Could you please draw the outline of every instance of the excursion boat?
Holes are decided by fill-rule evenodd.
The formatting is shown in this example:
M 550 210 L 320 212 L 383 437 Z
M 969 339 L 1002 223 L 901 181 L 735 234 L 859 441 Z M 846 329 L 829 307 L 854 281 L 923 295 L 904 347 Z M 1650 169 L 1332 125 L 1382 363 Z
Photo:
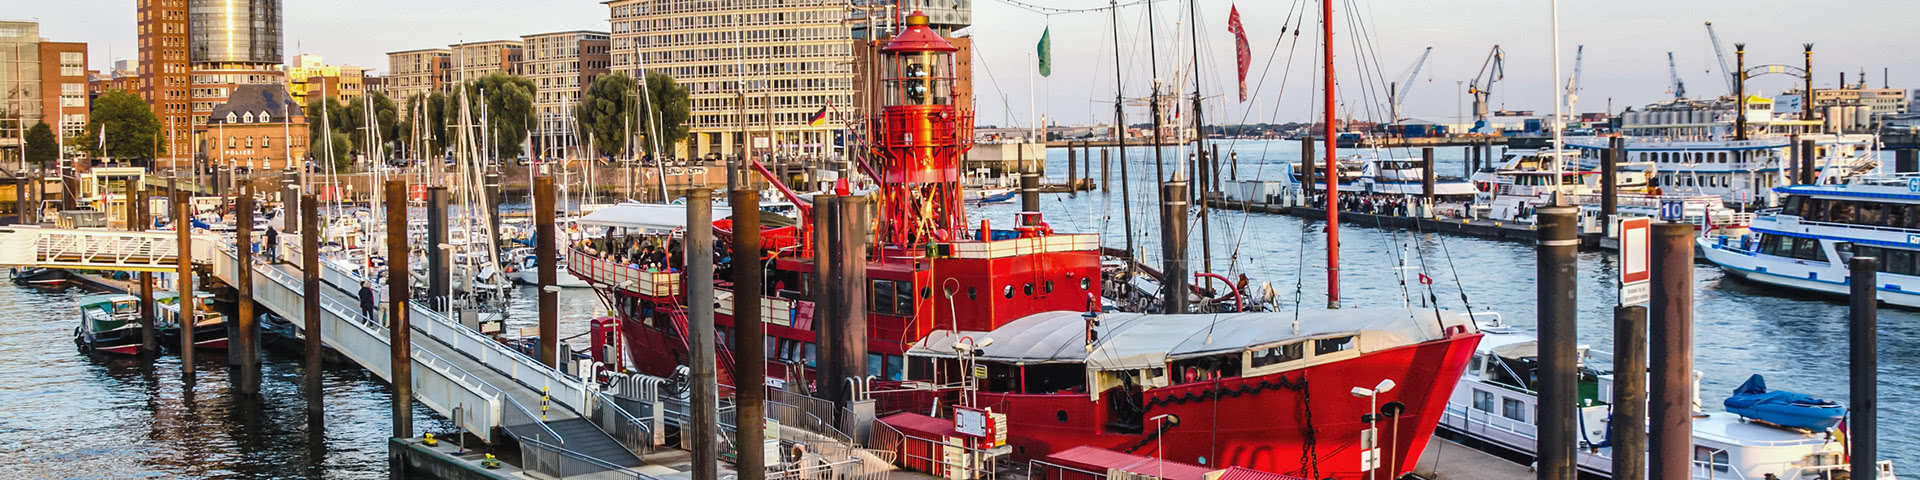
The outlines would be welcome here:
M 1859 255 L 1879 258 L 1877 285 L 1879 301 L 1911 308 L 1920 308 L 1920 192 L 1920 174 L 1882 174 L 1859 177 L 1845 184 L 1800 185 L 1775 188 L 1785 199 L 1781 208 L 1762 211 L 1753 219 L 1749 235 L 1704 235 L 1695 240 L 1705 259 L 1736 278 L 1820 294 L 1849 295 L 1850 274 L 1846 259 Z
M 1385 195 L 1419 196 L 1423 194 L 1425 169 L 1421 159 L 1394 158 L 1390 159 L 1366 159 L 1361 173 L 1354 183 L 1363 192 Z M 1434 196 L 1446 199 L 1470 198 L 1477 193 L 1472 182 L 1456 177 L 1436 177 L 1434 184 Z
M 129 355 L 138 354 L 142 341 L 142 327 L 139 320 L 137 297 L 123 294 L 102 294 L 83 297 L 78 300 L 80 324 L 74 331 L 74 341 L 82 353 L 101 352 Z
M 1508 150 L 1498 166 L 1481 170 L 1472 177 L 1478 192 L 1473 207 L 1474 217 L 1506 222 L 1533 222 L 1535 208 L 1552 203 L 1555 191 L 1565 196 L 1580 209 L 1579 224 L 1583 232 L 1600 232 L 1604 223 L 1622 218 L 1641 217 L 1660 218 L 1662 206 L 1677 204 L 1680 208 L 1680 221 L 1696 225 L 1704 231 L 1726 234 L 1743 233 L 1753 215 L 1729 208 L 1719 196 L 1670 192 L 1648 184 L 1653 170 L 1629 170 L 1623 167 L 1616 171 L 1616 218 L 1603 219 L 1603 172 L 1583 167 L 1582 152 L 1575 150 L 1563 150 L 1556 155 L 1550 148 L 1536 150 Z
M 509 250 L 504 257 L 504 262 L 508 267 L 508 275 L 521 284 L 539 285 L 539 278 L 540 260 L 536 253 L 536 249 L 531 247 L 520 247 Z M 585 281 L 576 276 L 569 274 L 564 256 L 556 259 L 558 261 L 555 284 L 560 287 L 571 288 L 582 288 L 590 286 Z
M 57 287 L 65 285 L 71 280 L 72 273 L 62 269 L 35 267 L 11 269 L 11 281 L 17 285 L 48 287 Z
M 213 309 L 213 294 L 206 292 L 194 291 L 194 299 L 185 309 L 187 314 L 183 316 L 179 294 L 170 291 L 156 294 L 158 320 L 161 326 L 161 336 L 168 345 L 179 345 L 182 333 L 180 329 L 186 318 L 191 317 L 195 348 L 222 349 L 227 348 L 228 341 L 224 315 Z
M 1746 106 L 1748 134 L 1744 140 L 1736 138 L 1736 103 L 1731 96 L 1714 100 L 1669 100 L 1620 115 L 1627 158 L 1619 164 L 1622 172 L 1639 172 L 1651 177 L 1651 185 L 1669 193 L 1715 196 L 1737 205 L 1778 206 L 1778 198 L 1770 194 L 1773 188 L 1792 184 L 1791 177 L 1800 160 L 1794 157 L 1794 139 L 1815 141 L 1815 150 L 1811 156 L 1821 183 L 1845 183 L 1848 179 L 1874 171 L 1878 164 L 1875 137 L 1869 134 L 1828 134 L 1822 121 L 1796 119 L 1792 113 L 1774 113 L 1772 99 L 1749 95 Z M 1597 167 L 1609 145 L 1606 137 L 1569 138 L 1567 145 L 1580 153 L 1583 165 Z
M 866 224 L 847 227 L 822 219 L 809 207 L 799 228 L 762 225 L 762 244 L 723 246 L 716 258 L 767 258 L 763 292 L 738 292 L 717 272 L 718 285 L 690 285 L 680 271 L 642 269 L 596 253 L 640 235 L 662 244 L 684 232 L 685 210 L 656 213 L 640 207 L 602 210 L 580 221 L 607 234 L 569 247 L 568 270 L 594 286 L 616 316 L 593 321 L 591 353 L 610 369 L 671 378 L 690 360 L 686 291 L 709 288 L 714 291 L 719 382 L 738 386 L 732 343 L 738 313 L 759 314 L 767 335 L 767 388 L 838 399 L 870 394 L 879 416 L 906 411 L 948 420 L 971 404 L 1004 417 L 1005 444 L 990 453 L 1028 460 L 1085 445 L 1200 464 L 1212 469 L 1236 467 L 1322 478 L 1397 477 L 1412 471 L 1480 337 L 1467 315 L 1435 310 L 1355 309 L 1289 313 L 1164 314 L 1104 312 L 1103 288 L 1123 275 L 1104 273 L 1099 235 L 1055 232 L 1038 212 L 1021 212 L 1010 229 L 969 223 L 959 164 L 973 137 L 971 111 L 951 103 L 953 45 L 927 27 L 927 16 L 916 11 L 881 53 L 883 106 L 868 119 L 876 191 L 872 218 L 842 212 L 841 220 L 864 219 Z M 857 260 L 865 265 L 864 303 L 822 315 L 816 302 L 845 292 L 824 291 L 826 232 L 812 230 L 815 222 L 867 233 L 873 242 Z M 1363 448 L 1372 399 L 1394 420 L 1380 425 L 1382 442 Z M 762 312 L 732 312 L 733 295 L 762 295 Z M 1373 388 L 1373 399 L 1352 398 L 1358 386 Z M 735 227 L 720 219 L 716 231 Z M 735 268 L 720 260 L 717 271 Z
M 1440 433 L 1532 457 L 1537 453 L 1537 394 L 1535 389 L 1538 343 L 1533 333 L 1498 324 L 1498 320 L 1480 326 L 1485 335 L 1448 402 Z M 1736 479 L 1825 480 L 1847 470 L 1845 442 L 1835 440 L 1839 433 L 1830 428 L 1810 430 L 1751 420 L 1736 413 L 1700 410 L 1698 373 L 1694 380 L 1693 461 L 1691 479 Z M 1611 355 L 1580 346 L 1577 468 L 1585 474 L 1611 478 L 1612 447 L 1608 444 L 1614 374 Z M 1875 477 L 1855 476 L 1851 478 L 1895 479 L 1891 461 L 1881 461 Z

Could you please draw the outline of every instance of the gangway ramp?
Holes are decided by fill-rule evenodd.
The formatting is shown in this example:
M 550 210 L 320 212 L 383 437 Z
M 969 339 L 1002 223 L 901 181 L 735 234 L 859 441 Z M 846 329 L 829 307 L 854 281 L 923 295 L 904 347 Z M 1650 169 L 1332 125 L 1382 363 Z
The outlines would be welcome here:
M 170 272 L 176 268 L 179 254 L 177 233 L 172 231 L 132 231 L 97 229 L 69 229 L 45 228 L 35 225 L 8 225 L 0 228 L 0 265 L 88 270 Z M 195 259 L 208 259 L 220 244 L 220 236 L 200 234 L 191 236 L 190 252 Z

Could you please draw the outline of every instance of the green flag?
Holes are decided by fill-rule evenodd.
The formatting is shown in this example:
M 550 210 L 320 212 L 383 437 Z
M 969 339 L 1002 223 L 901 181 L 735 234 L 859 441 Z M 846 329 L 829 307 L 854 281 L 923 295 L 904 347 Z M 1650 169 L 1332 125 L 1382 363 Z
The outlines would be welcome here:
M 1043 30 L 1043 33 L 1037 45 L 1038 72 L 1042 77 L 1050 76 L 1051 71 L 1050 36 L 1050 26 Z

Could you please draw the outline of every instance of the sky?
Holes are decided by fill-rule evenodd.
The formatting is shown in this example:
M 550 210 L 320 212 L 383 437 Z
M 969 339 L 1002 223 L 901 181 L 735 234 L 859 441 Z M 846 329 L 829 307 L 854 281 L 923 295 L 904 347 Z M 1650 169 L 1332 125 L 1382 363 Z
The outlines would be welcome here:
M 1920 67 L 1909 53 L 1920 41 L 1920 29 L 1909 28 L 1920 4 L 1909 0 L 1790 1 L 1786 0 L 1565 0 L 1559 7 L 1561 68 L 1553 69 L 1550 0 L 1335 0 L 1335 52 L 1339 116 L 1382 121 L 1388 81 L 1401 83 L 1426 46 L 1433 52 L 1402 100 L 1402 116 L 1448 123 L 1471 105 L 1460 84 L 1475 79 L 1494 44 L 1505 50 L 1505 77 L 1491 88 L 1493 107 L 1549 112 L 1573 69 L 1576 45 L 1586 46 L 1577 111 L 1619 110 L 1672 97 L 1666 55 L 1670 50 L 1690 98 L 1728 93 L 1702 22 L 1713 21 L 1732 64 L 1732 42 L 1748 43 L 1748 65 L 1801 64 L 1800 43 L 1815 43 L 1815 88 L 1834 87 L 1842 70 L 1852 79 L 1866 69 L 1870 87 L 1879 87 L 1886 67 L 1895 87 L 1920 88 Z M 1158 0 L 1151 7 L 1136 3 L 1119 9 L 1119 46 L 1125 97 L 1148 97 L 1148 18 L 1152 18 L 1158 77 L 1191 94 L 1193 50 L 1188 9 L 1198 10 L 1204 116 L 1209 124 L 1301 121 L 1318 116 L 1318 2 L 1311 0 L 1192 0 Z M 965 32 L 975 39 L 976 116 L 980 125 L 1033 125 L 1036 110 L 1054 125 L 1111 121 L 1114 92 L 1114 31 L 1108 10 L 1045 14 L 1035 10 L 1076 10 L 1106 7 L 1104 0 L 973 0 L 975 24 Z M 289 0 L 284 3 L 286 54 L 313 53 L 331 62 L 386 70 L 385 52 L 572 29 L 607 30 L 607 8 L 596 0 Z M 57 41 L 88 41 L 93 68 L 106 70 L 114 58 L 136 58 L 134 0 L 16 0 L 0 17 L 41 22 L 41 36 Z M 1226 28 L 1227 10 L 1237 2 L 1251 49 L 1250 102 L 1238 102 L 1232 39 Z M 1052 76 L 1034 76 L 1032 55 L 1043 28 L 1052 31 Z M 1764 95 L 1797 86 L 1799 79 L 1776 75 L 1754 79 L 1751 88 Z M 1300 36 L 1280 36 L 1290 12 L 1307 15 Z M 1129 105 L 1128 122 L 1145 122 L 1146 106 Z

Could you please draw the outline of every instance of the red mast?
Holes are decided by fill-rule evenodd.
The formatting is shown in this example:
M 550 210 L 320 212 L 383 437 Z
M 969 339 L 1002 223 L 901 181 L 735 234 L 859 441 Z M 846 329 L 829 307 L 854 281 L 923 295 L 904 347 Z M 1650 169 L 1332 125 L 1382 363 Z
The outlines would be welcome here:
M 1332 38 L 1333 34 L 1331 0 L 1322 0 L 1322 14 L 1324 57 L 1324 130 L 1327 196 L 1325 204 L 1327 219 L 1326 227 L 1328 247 L 1327 281 L 1328 307 L 1332 309 L 1340 309 L 1339 282 L 1339 226 L 1338 189 L 1339 171 L 1336 164 L 1335 99 L 1335 82 Z

